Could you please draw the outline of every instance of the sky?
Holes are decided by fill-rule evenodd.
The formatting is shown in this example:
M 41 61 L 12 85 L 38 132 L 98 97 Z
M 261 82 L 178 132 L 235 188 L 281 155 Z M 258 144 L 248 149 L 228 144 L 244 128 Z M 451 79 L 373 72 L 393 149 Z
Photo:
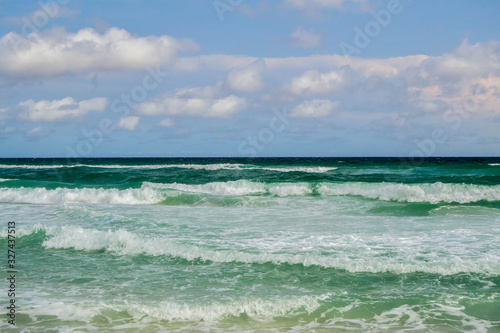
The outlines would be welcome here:
M 438 156 L 500 156 L 500 0 L 266 0 L 44 0 L 38 1 L 0 0 L 0 157 L 255 157 L 278 156 L 388 156 L 416 158 Z

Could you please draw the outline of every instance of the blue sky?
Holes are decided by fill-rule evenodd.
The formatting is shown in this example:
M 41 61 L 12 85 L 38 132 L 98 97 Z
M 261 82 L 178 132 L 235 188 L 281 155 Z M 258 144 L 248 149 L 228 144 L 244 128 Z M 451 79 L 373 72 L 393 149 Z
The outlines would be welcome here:
M 267 156 L 499 156 L 500 150 L 500 1 L 363 0 L 215 0 L 122 0 L 62 0 L 30 1 L 0 0 L 0 157 L 231 156 L 242 157 Z

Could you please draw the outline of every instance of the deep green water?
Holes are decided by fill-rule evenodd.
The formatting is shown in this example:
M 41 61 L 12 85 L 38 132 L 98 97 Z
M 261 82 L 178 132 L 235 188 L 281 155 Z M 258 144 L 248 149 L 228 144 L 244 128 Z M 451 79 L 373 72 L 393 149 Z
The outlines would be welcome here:
M 500 332 L 500 159 L 428 159 L 424 161 L 405 161 L 397 159 L 351 158 L 291 159 L 110 159 L 60 160 L 0 159 L 0 247 L 7 253 L 7 221 L 16 221 L 17 310 L 16 329 L 28 332 L 91 331 L 128 332 L 214 331 L 418 332 Z M 1 300 L 7 305 L 7 282 Z M 0 329 L 9 329 L 5 314 Z

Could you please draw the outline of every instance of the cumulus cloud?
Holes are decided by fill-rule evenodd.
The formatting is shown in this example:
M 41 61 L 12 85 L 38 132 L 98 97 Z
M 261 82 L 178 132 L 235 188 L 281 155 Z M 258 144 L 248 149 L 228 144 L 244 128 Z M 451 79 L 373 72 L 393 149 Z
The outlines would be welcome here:
M 131 131 L 134 131 L 139 122 L 140 118 L 136 116 L 128 116 L 130 117 L 121 118 L 118 123 L 117 126 L 117 128 Z
M 167 93 L 148 102 L 144 102 L 138 105 L 136 109 L 138 114 L 148 116 L 166 115 L 173 116 L 192 116 L 216 118 L 226 118 L 244 108 L 246 104 L 246 99 L 234 95 L 224 96 L 220 96 L 221 83 L 215 86 L 211 86 L 194 88 L 180 89 Z
M 340 70 L 323 73 L 317 70 L 309 70 L 299 77 L 293 78 L 287 89 L 293 94 L 300 96 L 306 96 L 324 94 L 339 91 L 346 87 L 347 83 L 346 75 L 344 71 Z
M 477 110 L 500 110 L 500 42 L 495 41 L 483 43 L 471 44 L 465 39 L 455 50 L 439 56 L 430 56 L 422 54 L 380 59 L 352 57 L 348 64 L 342 55 L 316 55 L 300 57 L 266 58 L 259 59 L 252 57 L 224 55 L 219 54 L 180 59 L 176 66 L 195 71 L 215 73 L 222 76 L 226 71 L 237 77 L 238 70 L 249 68 L 247 76 L 253 79 L 251 65 L 258 60 L 264 64 L 259 73 L 260 77 L 265 76 L 269 82 L 282 82 L 282 89 L 274 89 L 270 84 L 260 99 L 264 103 L 296 103 L 301 98 L 319 97 L 324 98 L 332 94 L 347 100 L 351 100 L 355 110 L 369 110 L 373 113 L 377 109 L 386 112 L 398 107 L 398 112 L 412 110 L 416 113 L 429 112 L 442 112 L 456 104 L 462 103 L 473 94 L 479 101 Z M 226 87 L 230 89 L 237 86 L 229 84 L 226 76 Z M 248 92 L 252 89 L 241 89 L 234 91 Z M 478 95 L 478 88 L 485 91 Z M 258 80 L 247 80 L 258 84 Z
M 57 29 L 29 34 L 26 38 L 14 32 L 8 33 L 0 39 L 0 75 L 21 78 L 50 77 L 68 73 L 78 73 L 86 71 L 110 71 L 132 69 L 140 69 L 152 66 L 171 63 L 180 51 L 193 52 L 199 47 L 193 41 L 186 39 L 176 39 L 167 35 L 142 37 L 134 36 L 124 29 L 112 28 L 101 34 L 90 28 L 86 28 L 74 33 L 69 33 L 61 29 Z
M 471 46 L 465 39 L 459 47 L 452 52 L 440 56 L 429 58 L 421 62 L 419 66 L 411 67 L 401 73 L 401 78 L 403 78 L 408 86 L 409 100 L 417 109 L 425 111 L 436 111 L 459 106 L 474 100 L 474 110 L 500 110 L 499 104 L 500 96 L 496 93 L 500 88 L 500 42 L 477 43 Z
M 297 106 L 291 111 L 290 116 L 294 118 L 318 118 L 327 116 L 333 112 L 341 103 L 337 101 L 333 102 L 329 100 L 317 99 L 312 100 L 307 100 Z
M 464 40 L 459 47 L 452 52 L 441 56 L 432 58 L 426 61 L 422 65 L 423 69 L 427 75 L 431 75 L 438 78 L 442 81 L 468 79 L 480 76 L 487 76 L 492 73 L 497 72 L 500 68 L 500 42 L 496 41 L 492 41 L 487 43 L 478 43 L 473 45 L 469 44 L 467 40 Z
M 313 29 L 306 30 L 302 28 L 299 28 L 293 32 L 290 36 L 290 42 L 292 46 L 296 46 L 301 47 L 305 49 L 309 49 L 314 48 L 320 45 L 322 38 L 320 34 L 313 31 Z
M 95 98 L 78 102 L 71 97 L 67 97 L 60 100 L 43 100 L 36 102 L 32 99 L 19 103 L 18 108 L 21 110 L 18 119 L 36 122 L 48 122 L 74 120 L 82 117 L 91 112 L 103 112 L 108 103 L 107 98 Z
M 242 68 L 236 68 L 230 71 L 226 79 L 226 83 L 229 89 L 240 92 L 246 92 L 248 93 L 260 91 L 264 88 L 264 84 L 261 77 L 261 74 L 265 67 L 264 62 L 260 60 Z
M 266 71 L 281 70 L 294 73 L 295 70 L 308 70 L 316 68 L 335 70 L 346 66 L 364 75 L 381 75 L 387 77 L 389 76 L 400 75 L 402 71 L 410 67 L 420 66 L 423 61 L 431 58 L 426 55 L 411 55 L 407 56 L 381 59 L 371 59 L 355 57 L 351 57 L 349 63 L 343 55 L 330 54 L 332 55 L 315 55 L 300 57 L 270 58 L 262 58 Z M 192 72 L 213 71 L 227 71 L 236 68 L 248 66 L 257 61 L 257 58 L 248 56 L 240 56 L 219 54 L 180 58 L 175 62 L 175 67 L 179 69 Z

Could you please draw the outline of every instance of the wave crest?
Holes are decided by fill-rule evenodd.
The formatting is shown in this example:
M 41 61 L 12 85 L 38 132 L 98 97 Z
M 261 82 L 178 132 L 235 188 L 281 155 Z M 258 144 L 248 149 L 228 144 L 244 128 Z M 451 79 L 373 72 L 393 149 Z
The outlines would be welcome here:
M 292 313 L 296 314 L 300 312 L 311 313 L 321 306 L 321 302 L 332 295 L 329 293 L 317 296 L 305 296 L 294 298 L 290 298 L 271 300 L 265 300 L 258 298 L 244 298 L 229 302 L 215 302 L 208 304 L 200 304 L 192 305 L 173 302 L 162 302 L 154 306 L 132 303 L 124 307 L 130 313 L 140 318 L 146 315 L 157 320 L 180 321 L 218 321 L 232 317 L 238 317 L 244 314 L 253 319 L 271 319 L 280 316 L 288 315 Z
M 51 230 L 53 237 L 44 241 L 41 245 L 48 249 L 71 249 L 83 251 L 90 251 L 103 250 L 120 256 L 144 254 L 154 256 L 166 256 L 191 261 L 206 261 L 224 263 L 236 262 L 248 264 L 263 264 L 270 263 L 275 265 L 288 264 L 292 265 L 315 266 L 345 270 L 351 272 L 365 272 L 378 273 L 382 272 L 405 273 L 422 272 L 446 275 L 466 272 L 473 273 L 500 274 L 500 264 L 497 256 L 485 256 L 481 259 L 473 258 L 467 260 L 449 256 L 436 260 L 425 262 L 408 257 L 405 251 L 392 257 L 382 258 L 376 256 L 363 258 L 337 254 L 323 255 L 312 252 L 291 253 L 275 252 L 248 252 L 241 250 L 215 249 L 207 246 L 198 246 L 160 238 L 149 238 L 141 237 L 123 229 L 103 231 L 78 227 L 63 227 L 58 231 Z
M 325 196 L 339 196 L 350 195 L 385 201 L 391 201 L 415 203 L 430 203 L 434 204 L 441 203 L 467 203 L 481 201 L 500 201 L 500 186 L 491 186 L 467 184 L 445 184 L 440 182 L 429 184 L 408 184 L 386 183 L 371 183 L 353 182 L 336 184 L 323 183 L 318 188 L 318 193 Z
M 7 203 L 54 204 L 78 203 L 87 204 L 109 204 L 142 205 L 157 204 L 174 197 L 178 197 L 183 194 L 191 194 L 205 196 L 225 197 L 268 196 L 286 197 L 297 196 L 319 196 L 324 197 L 347 196 L 355 196 L 375 200 L 414 203 L 429 203 L 433 204 L 446 203 L 470 203 L 482 201 L 495 202 L 500 201 L 500 185 L 488 186 L 484 185 L 435 183 L 429 184 L 368 183 L 358 182 L 336 183 L 320 183 L 316 184 L 303 182 L 291 183 L 267 183 L 245 180 L 223 182 L 214 182 L 203 184 L 194 184 L 173 183 L 169 184 L 144 182 L 140 188 L 119 189 L 113 188 L 81 188 L 77 189 L 63 188 L 52 189 L 19 187 L 15 188 L 0 188 L 0 202 Z M 192 200 L 188 198 L 184 204 L 193 204 Z
M 124 164 L 118 165 L 105 164 L 101 165 L 95 164 L 75 164 L 31 165 L 27 164 L 23 165 L 10 164 L 0 164 L 0 169 L 54 169 L 67 168 L 84 167 L 91 168 L 114 169 L 160 169 L 173 168 L 199 170 L 215 171 L 220 170 L 265 170 L 281 172 L 293 172 L 316 173 L 324 173 L 338 168 L 336 167 L 306 167 L 302 166 L 288 167 L 262 167 L 253 165 L 233 163 L 215 163 L 213 164 L 155 164 L 133 165 L 128 165 Z

